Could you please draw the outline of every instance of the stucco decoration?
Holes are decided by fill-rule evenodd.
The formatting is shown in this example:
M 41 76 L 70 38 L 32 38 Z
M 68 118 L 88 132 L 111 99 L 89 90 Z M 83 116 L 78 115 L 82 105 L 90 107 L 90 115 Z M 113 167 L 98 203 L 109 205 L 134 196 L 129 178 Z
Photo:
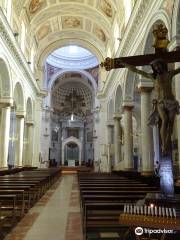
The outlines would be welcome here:
M 36 34 L 36 36 L 39 41 L 43 39 L 45 37 L 51 32 L 51 28 L 49 24 L 45 24 L 47 25 L 44 25 L 40 28 Z
M 44 1 L 45 0 L 31 0 L 30 4 L 29 5 L 29 12 L 32 14 L 38 11 L 38 9 L 39 11 L 42 6 Z
M 10 97 L 11 93 L 11 83 L 8 69 L 6 64 L 3 59 L 0 58 L 0 70 L 1 68 L 0 77 L 0 98 L 6 97 Z
M 106 42 L 107 40 L 106 36 L 104 32 L 101 28 L 96 25 L 95 24 L 93 31 L 93 32 L 97 37 L 99 39 L 103 42 Z
M 100 8 L 105 15 L 109 17 L 112 17 L 113 13 L 112 8 L 110 4 L 107 0 L 101 0 L 100 3 Z
M 174 3 L 174 0 L 165 0 L 164 2 L 163 0 L 162 9 L 166 11 L 170 18 L 172 15 Z
M 54 111 L 59 112 L 62 117 L 68 116 L 72 114 L 72 110 L 75 115 L 80 117 L 84 117 L 88 114 L 91 109 L 92 105 L 92 94 L 88 87 L 86 85 L 76 82 L 70 82 L 63 84 L 64 85 L 59 84 L 59 80 L 57 79 L 52 88 L 52 106 L 54 110 Z M 77 76 L 81 75 L 77 73 L 69 73 L 70 74 L 67 78 L 68 80 L 69 76 Z
M 72 2 L 79 3 L 83 3 L 84 0 L 72 0 L 74 1 L 70 0 L 59 0 L 59 2 Z
M 62 19 L 62 27 L 65 28 L 82 28 L 82 19 L 77 17 L 65 17 L 63 18 Z

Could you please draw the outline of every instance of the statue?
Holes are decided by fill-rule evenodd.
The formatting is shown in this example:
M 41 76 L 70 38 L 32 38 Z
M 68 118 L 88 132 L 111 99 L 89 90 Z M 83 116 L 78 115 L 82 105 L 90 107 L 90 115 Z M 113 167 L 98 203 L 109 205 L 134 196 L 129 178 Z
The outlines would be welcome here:
M 156 52 L 158 52 L 167 51 L 167 47 L 170 42 L 167 38 L 167 35 L 168 31 L 166 27 L 164 26 L 162 25 L 164 24 L 161 24 L 157 25 L 157 28 L 153 30 L 154 40 L 154 42 L 153 47 L 154 47 Z
M 148 73 L 144 71 L 138 69 L 132 65 L 122 62 L 120 63 L 132 71 L 145 77 L 151 79 L 154 83 L 154 87 L 156 95 L 156 99 L 153 100 L 153 110 L 150 115 L 149 119 L 149 123 L 153 125 L 159 123 L 160 119 L 160 130 L 161 146 L 162 156 L 167 156 L 171 151 L 171 138 L 172 134 L 175 115 L 179 113 L 179 104 L 176 100 L 172 92 L 172 79 L 175 75 L 180 73 L 180 68 L 173 70 L 168 71 L 168 67 L 166 63 L 163 59 L 156 59 L 150 63 L 151 67 L 152 67 L 153 73 Z

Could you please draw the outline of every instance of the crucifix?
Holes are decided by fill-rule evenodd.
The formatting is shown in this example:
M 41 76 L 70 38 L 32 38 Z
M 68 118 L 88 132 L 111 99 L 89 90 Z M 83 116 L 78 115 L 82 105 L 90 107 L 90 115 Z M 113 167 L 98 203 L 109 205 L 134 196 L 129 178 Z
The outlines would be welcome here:
M 154 125 L 158 124 L 159 128 L 160 142 L 160 157 L 161 161 L 160 166 L 160 172 L 161 190 L 165 196 L 172 196 L 174 193 L 173 187 L 172 160 L 172 153 L 171 140 L 175 116 L 177 114 L 179 114 L 179 104 L 172 92 L 172 79 L 175 75 L 180 73 L 180 68 L 173 70 L 168 70 L 168 63 L 180 62 L 180 51 L 167 52 L 167 48 L 169 41 L 167 38 L 167 28 L 161 24 L 156 27 L 153 31 L 154 39 L 155 39 L 153 47 L 155 48 L 155 54 L 141 55 L 137 56 L 123 57 L 113 59 L 109 58 L 106 58 L 105 62 L 100 65 L 108 71 L 112 70 L 111 69 L 127 67 L 130 70 L 136 73 L 141 75 L 146 78 L 151 79 L 154 83 L 154 88 L 156 96 L 156 99 L 153 100 L 153 108 L 151 113 L 149 117 L 149 124 Z M 136 66 L 143 66 L 146 65 L 151 65 L 153 72 L 149 73 L 138 69 Z M 167 176 L 167 172 L 171 172 L 172 173 Z M 171 175 L 170 179 L 167 177 Z

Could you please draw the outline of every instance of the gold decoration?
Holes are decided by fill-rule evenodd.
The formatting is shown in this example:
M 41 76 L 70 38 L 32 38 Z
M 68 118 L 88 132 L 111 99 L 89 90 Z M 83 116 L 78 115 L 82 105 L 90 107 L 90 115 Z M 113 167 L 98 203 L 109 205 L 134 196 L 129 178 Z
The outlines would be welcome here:
M 106 16 L 111 17 L 112 17 L 112 8 L 110 4 L 107 0 L 101 0 L 100 7 L 102 11 L 103 11 Z
M 75 17 L 67 17 L 69 18 L 65 18 L 63 22 L 63 27 L 66 28 L 75 28 L 80 27 L 81 23 L 80 19 L 79 19 Z
M 153 30 L 154 40 L 153 48 L 154 47 L 156 49 L 167 49 L 167 47 L 170 41 L 167 39 L 167 35 L 168 31 L 166 27 L 164 26 L 162 25 L 164 24 L 161 24 L 157 25 L 157 28 Z
M 107 72 L 108 71 L 109 71 L 114 68 L 114 59 L 110 58 L 106 58 L 104 63 L 103 61 L 100 65 L 100 66 L 105 68 Z

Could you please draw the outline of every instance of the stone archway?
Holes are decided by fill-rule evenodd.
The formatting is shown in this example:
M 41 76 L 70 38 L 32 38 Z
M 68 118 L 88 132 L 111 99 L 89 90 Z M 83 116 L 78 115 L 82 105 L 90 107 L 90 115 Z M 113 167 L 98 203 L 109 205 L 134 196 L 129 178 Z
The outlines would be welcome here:
M 12 165 L 18 166 L 22 166 L 23 164 L 23 146 L 24 132 L 25 112 L 25 100 L 23 90 L 23 88 L 20 82 L 17 82 L 14 89 L 14 95 L 13 93 L 14 103 L 14 107 L 12 108 L 11 115 L 11 121 L 12 131 L 10 132 L 11 136 L 11 143 L 13 146 L 14 151 L 15 153 L 12 157 L 13 159 L 15 155 L 14 164 Z M 9 153 L 12 151 L 10 147 L 9 149 Z
M 34 123 L 33 118 L 34 120 L 33 111 L 33 105 L 32 100 L 29 96 L 26 102 L 26 115 L 24 127 L 24 139 L 23 144 L 24 142 L 23 149 L 23 165 L 32 166 L 33 156 L 34 151 L 33 150 L 33 145 L 34 127 Z
M 82 159 L 82 143 L 78 138 L 74 137 L 69 137 L 62 141 L 62 165 L 64 165 L 65 161 L 65 148 L 68 144 L 73 143 L 77 145 L 79 149 L 78 158 L 79 162 L 79 166 L 81 165 Z M 69 159 L 72 160 L 76 160 L 74 159 Z
M 0 70 L 1 68 L 0 77 L 0 99 L 4 99 L 11 98 L 12 96 L 12 86 L 10 77 L 10 73 L 9 69 L 8 64 L 7 65 L 5 60 L 4 62 L 4 59 L 0 57 Z
M 9 159 L 8 152 L 9 139 L 10 123 L 10 117 L 11 107 L 13 103 L 12 94 L 12 85 L 10 75 L 9 65 L 8 65 L 6 59 L 5 61 L 3 57 L 0 57 L 0 70 L 1 68 L 0 75 L 0 133 L 1 137 L 0 148 L 1 156 L 0 163 L 0 167 L 7 167 L 8 165 L 8 157 Z

